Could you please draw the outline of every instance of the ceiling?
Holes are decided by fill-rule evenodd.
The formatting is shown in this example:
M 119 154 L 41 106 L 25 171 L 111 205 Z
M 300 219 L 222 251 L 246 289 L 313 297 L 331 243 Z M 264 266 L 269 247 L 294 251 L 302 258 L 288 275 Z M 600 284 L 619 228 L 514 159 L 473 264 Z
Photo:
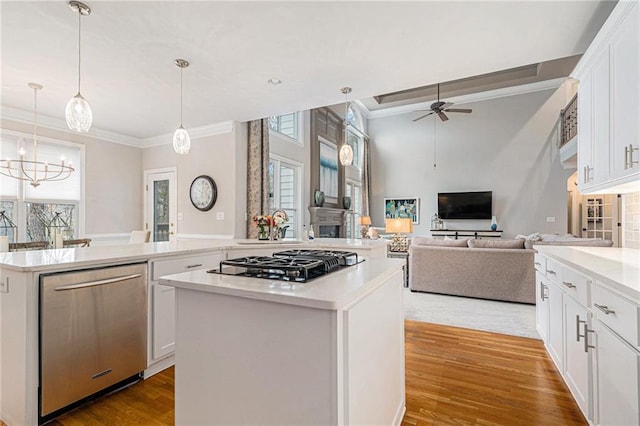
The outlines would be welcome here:
M 326 2 L 102 1 L 88 2 L 93 14 L 82 18 L 82 93 L 92 106 L 94 117 L 92 132 L 102 130 L 141 140 L 171 133 L 179 124 L 180 71 L 174 64 L 175 58 L 186 58 L 192 65 L 184 71 L 184 124 L 187 129 L 230 120 L 242 121 L 343 102 L 341 87 L 352 86 L 351 99 L 360 99 L 480 75 L 583 53 L 616 3 L 589 0 L 585 1 Z M 63 121 L 65 104 L 77 91 L 77 18 L 64 1 L 24 2 L 1 2 L 1 95 L 2 117 L 27 119 L 33 107 L 33 95 L 26 83 L 34 81 L 45 86 L 39 97 L 39 114 Z M 266 83 L 273 76 L 284 81 L 275 87 Z

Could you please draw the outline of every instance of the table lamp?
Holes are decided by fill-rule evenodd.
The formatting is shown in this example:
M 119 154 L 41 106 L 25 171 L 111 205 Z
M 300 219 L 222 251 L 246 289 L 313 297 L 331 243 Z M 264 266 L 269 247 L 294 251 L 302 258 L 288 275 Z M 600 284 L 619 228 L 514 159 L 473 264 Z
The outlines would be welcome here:
M 371 224 L 371 218 L 368 216 L 361 216 L 360 218 L 361 230 L 360 229 L 361 234 L 361 238 L 364 239 L 368 238 L 368 230 Z
M 389 233 L 394 233 L 390 247 L 390 251 L 397 252 L 406 252 L 408 249 L 408 240 L 405 234 L 413 232 L 413 224 L 411 218 L 396 218 L 394 219 L 385 219 L 385 230 Z

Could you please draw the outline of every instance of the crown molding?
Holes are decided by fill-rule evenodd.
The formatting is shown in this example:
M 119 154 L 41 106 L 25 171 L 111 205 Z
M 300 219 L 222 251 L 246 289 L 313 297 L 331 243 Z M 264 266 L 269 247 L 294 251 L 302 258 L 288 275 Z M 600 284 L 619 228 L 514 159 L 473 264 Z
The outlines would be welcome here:
M 89 132 L 83 133 L 78 133 L 70 131 L 65 120 L 45 115 L 38 114 L 38 127 L 64 132 L 72 134 L 80 134 L 110 142 L 135 147 L 140 147 L 140 139 L 135 137 L 127 136 L 122 134 L 101 129 L 92 126 Z M 2 106 L 2 118 L 24 124 L 33 125 L 33 111 L 26 111 L 6 106 Z
M 221 122 L 208 125 L 186 129 L 188 132 L 192 140 L 211 136 L 232 133 L 234 126 L 234 121 L 230 120 Z M 172 144 L 173 132 L 148 138 L 142 139 L 141 138 L 139 147 L 143 148 L 147 148 L 164 145 Z
M 93 125 L 89 132 L 80 133 L 89 137 L 123 145 L 142 148 L 171 144 L 173 133 L 164 134 L 143 139 L 97 128 Z M 191 139 L 196 139 L 216 135 L 231 133 L 234 127 L 234 120 L 220 122 L 188 129 Z M 1 118 L 24 124 L 33 125 L 33 112 L 26 111 L 6 106 L 2 106 L 1 113 Z M 38 126 L 41 128 L 65 132 L 71 134 L 79 134 L 69 130 L 65 120 L 40 114 L 38 116 Z
M 544 81 L 481 92 L 449 98 L 445 101 L 452 102 L 456 105 L 461 105 L 467 103 L 491 100 L 509 96 L 513 96 L 558 88 L 567 79 L 563 77 Z M 414 112 L 418 110 L 428 110 L 433 101 L 419 103 L 370 111 L 361 103 L 361 107 L 368 119 L 373 119 L 403 114 Z

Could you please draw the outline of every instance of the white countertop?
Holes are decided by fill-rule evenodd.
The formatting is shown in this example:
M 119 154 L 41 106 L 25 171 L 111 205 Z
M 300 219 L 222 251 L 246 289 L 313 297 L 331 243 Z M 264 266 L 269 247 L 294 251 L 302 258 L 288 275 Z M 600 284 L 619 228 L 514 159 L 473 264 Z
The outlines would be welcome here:
M 161 284 L 173 286 L 179 289 L 186 289 L 261 300 L 272 302 L 323 309 L 333 310 L 342 308 L 371 292 L 381 285 L 394 273 L 402 270 L 405 261 L 398 259 L 377 258 L 373 261 L 366 260 L 356 265 L 348 267 L 305 283 L 292 283 L 274 280 L 246 277 L 241 277 L 208 273 L 203 270 L 188 272 L 161 277 Z M 397 285 L 402 285 L 400 280 Z
M 587 247 L 551 246 L 536 245 L 535 249 L 542 254 L 550 258 L 561 261 L 607 285 L 637 302 L 640 303 L 640 250 L 627 248 Z
M 218 250 L 234 250 L 264 248 L 284 249 L 293 248 L 324 248 L 370 250 L 386 245 L 386 241 L 378 240 L 343 239 L 316 239 L 312 241 L 285 240 L 279 241 L 264 241 L 240 239 L 236 240 L 228 239 L 212 240 L 180 240 L 172 242 L 133 244 L 57 249 L 23 251 L 7 253 L 0 253 L 0 268 L 28 272 L 52 271 L 101 265 L 141 261 L 168 256 L 193 254 Z

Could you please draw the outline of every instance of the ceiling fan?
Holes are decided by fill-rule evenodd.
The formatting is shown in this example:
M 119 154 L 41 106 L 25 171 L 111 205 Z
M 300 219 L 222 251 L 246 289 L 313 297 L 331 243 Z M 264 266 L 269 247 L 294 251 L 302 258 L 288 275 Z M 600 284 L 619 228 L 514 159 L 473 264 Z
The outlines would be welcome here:
M 431 104 L 429 110 L 430 112 L 412 120 L 415 122 L 435 113 L 439 116 L 442 121 L 446 121 L 449 119 L 445 113 L 446 112 L 471 113 L 473 109 L 457 108 L 448 108 L 454 104 L 450 102 L 444 102 L 440 101 L 440 88 L 438 82 L 437 87 L 437 102 Z M 422 111 L 426 111 L 428 110 L 419 110 Z

